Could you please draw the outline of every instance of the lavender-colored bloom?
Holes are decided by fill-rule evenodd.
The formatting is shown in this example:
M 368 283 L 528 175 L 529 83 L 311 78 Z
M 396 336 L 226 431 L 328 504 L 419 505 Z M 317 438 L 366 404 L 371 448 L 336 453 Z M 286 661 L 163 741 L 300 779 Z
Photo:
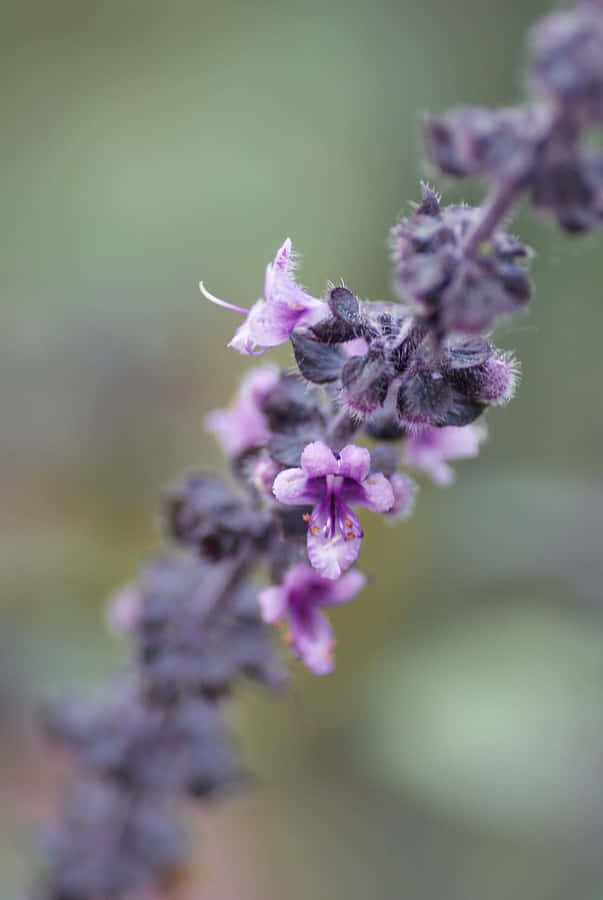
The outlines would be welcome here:
M 334 638 L 330 624 L 320 610 L 325 607 L 342 604 L 350 600 L 362 590 L 366 583 L 366 576 L 356 570 L 347 573 L 337 580 L 322 577 L 306 563 L 299 563 L 288 570 L 281 585 L 267 588 L 258 595 L 264 621 L 271 623 L 286 621 L 289 626 L 288 641 L 292 652 L 299 657 L 316 674 L 326 674 L 332 671 L 334 663 L 333 656 Z
M 273 262 L 267 265 L 265 276 L 264 295 L 248 311 L 224 302 L 210 294 L 201 283 L 200 287 L 205 296 L 212 301 L 245 314 L 246 318 L 228 345 L 245 355 L 263 353 L 266 348 L 278 345 L 288 340 L 295 328 L 313 325 L 329 314 L 326 302 L 313 297 L 306 293 L 294 280 L 294 267 L 293 250 L 291 240 L 287 239 L 277 252 Z
M 213 433 L 220 443 L 226 455 L 232 459 L 251 449 L 264 446 L 268 440 L 269 432 L 266 420 L 261 408 L 270 391 L 276 386 L 279 377 L 278 368 L 271 366 L 267 366 L 250 371 L 244 377 L 234 402 L 230 408 L 214 410 L 206 415 L 205 424 L 209 431 Z
M 404 442 L 404 459 L 407 464 L 428 474 L 435 483 L 443 486 L 452 483 L 455 477 L 455 471 L 446 463 L 451 460 L 477 457 L 480 443 L 487 437 L 484 426 L 470 425 L 464 427 L 425 428 L 409 435 Z
M 326 578 L 335 579 L 353 564 L 359 553 L 363 531 L 351 505 L 360 505 L 384 514 L 393 507 L 395 498 L 391 485 L 382 473 L 370 474 L 370 454 L 367 449 L 353 445 L 344 446 L 337 458 L 329 447 L 319 440 L 305 447 L 301 457 L 301 467 L 288 469 L 280 473 L 275 480 L 273 490 L 278 501 L 287 505 L 314 506 L 312 514 L 308 516 L 307 547 L 310 562 L 318 572 Z

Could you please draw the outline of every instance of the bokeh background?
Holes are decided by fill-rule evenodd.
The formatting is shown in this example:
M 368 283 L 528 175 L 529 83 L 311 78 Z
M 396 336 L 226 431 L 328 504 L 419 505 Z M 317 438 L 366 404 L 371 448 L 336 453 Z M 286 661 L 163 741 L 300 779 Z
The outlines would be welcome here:
M 287 234 L 303 255 L 302 280 L 314 294 L 341 277 L 362 297 L 391 297 L 387 229 L 418 195 L 418 179 L 425 176 L 417 114 L 463 103 L 505 104 L 521 92 L 522 34 L 547 4 L 532 0 L 154 0 L 46 0 L 1 2 L 2 201 L 0 342 L 2 359 L 0 671 L 0 896 L 13 897 L 36 863 L 35 829 L 48 815 L 68 767 L 40 744 L 32 724 L 37 703 L 50 693 L 102 689 L 126 663 L 127 649 L 105 627 L 105 598 L 157 544 L 156 502 L 160 486 L 191 465 L 223 465 L 202 424 L 205 411 L 225 404 L 249 362 L 224 347 L 239 319 L 200 298 L 197 281 L 236 303 L 249 306 L 261 293 L 264 266 Z M 509 900 L 601 900 L 603 881 L 603 468 L 601 235 L 572 240 L 524 210 L 514 226 L 537 250 L 532 311 L 497 334 L 522 359 L 523 383 L 512 405 L 489 416 L 490 440 L 477 461 L 459 464 L 454 488 L 423 487 L 414 519 L 393 529 L 371 519 L 361 563 L 376 579 L 359 600 L 333 614 L 339 641 L 336 674 L 320 680 L 296 667 L 290 697 L 273 701 L 246 688 L 233 711 L 257 786 L 192 819 L 195 880 L 190 896 L 210 900 L 300 900 L 309 896 L 351 900 Z M 477 199 L 476 186 L 438 181 L 448 200 Z M 288 350 L 273 355 L 287 366 Z

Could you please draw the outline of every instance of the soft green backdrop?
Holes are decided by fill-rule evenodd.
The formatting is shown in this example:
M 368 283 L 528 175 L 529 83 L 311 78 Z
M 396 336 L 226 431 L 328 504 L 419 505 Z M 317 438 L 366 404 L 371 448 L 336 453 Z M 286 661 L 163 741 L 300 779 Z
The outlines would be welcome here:
M 204 412 L 227 401 L 248 362 L 224 347 L 238 319 L 202 301 L 197 282 L 244 306 L 261 294 L 264 266 L 287 234 L 302 254 L 302 281 L 316 294 L 341 277 L 362 297 L 391 297 L 386 242 L 388 227 L 418 194 L 418 179 L 425 176 L 417 114 L 461 103 L 510 103 L 521 89 L 522 33 L 547 5 L 533 0 L 372 0 L 196 0 L 46 0 L 4 3 L 0 59 L 2 104 L 1 431 L 0 760 L 0 896 L 12 896 L 34 865 L 33 828 L 50 814 L 53 793 L 65 772 L 38 742 L 30 722 L 39 697 L 65 690 L 101 690 L 124 664 L 127 650 L 104 628 L 104 598 L 156 544 L 155 505 L 159 487 L 188 465 L 221 463 L 201 424 Z M 370 520 L 361 564 L 376 580 L 357 602 L 336 612 L 338 670 L 319 680 L 296 668 L 291 698 L 277 703 L 246 689 L 234 712 L 258 787 L 194 819 L 197 877 L 189 897 L 217 900 L 304 900 L 309 896 L 351 900 L 601 900 L 603 880 L 603 634 L 602 235 L 569 240 L 526 210 L 513 226 L 537 249 L 534 272 L 537 288 L 530 314 L 499 331 L 498 340 L 522 359 L 523 382 L 515 402 L 489 417 L 490 440 L 478 461 L 458 465 L 458 484 L 444 491 L 424 485 L 414 519 L 394 530 Z M 476 186 L 438 181 L 447 199 L 476 199 Z

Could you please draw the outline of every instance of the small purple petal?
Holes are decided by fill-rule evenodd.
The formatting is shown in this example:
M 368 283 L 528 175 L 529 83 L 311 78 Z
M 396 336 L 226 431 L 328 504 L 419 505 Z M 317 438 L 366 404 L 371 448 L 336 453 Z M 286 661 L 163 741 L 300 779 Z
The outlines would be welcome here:
M 206 427 L 219 441 L 226 455 L 233 458 L 251 448 L 263 446 L 268 440 L 269 432 L 266 420 L 258 405 L 275 385 L 278 379 L 278 371 L 272 367 L 264 367 L 250 372 L 244 379 L 235 401 L 229 409 L 217 410 L 208 413 L 205 419 Z
M 435 483 L 442 486 L 450 484 L 455 478 L 454 470 L 446 463 L 450 460 L 477 457 L 480 443 L 485 439 L 486 431 L 484 427 L 477 425 L 469 425 L 462 427 L 426 428 L 408 436 L 404 443 L 406 463 L 429 474 Z
M 335 643 L 331 626 L 326 618 L 317 609 L 312 609 L 301 623 L 292 616 L 290 637 L 293 649 L 307 666 L 317 675 L 328 674 L 333 670 L 334 664 L 333 649 Z
M 401 473 L 394 473 L 389 479 L 391 484 L 394 496 L 394 504 L 387 513 L 388 516 L 401 520 L 407 519 L 412 513 L 414 506 L 417 489 L 416 483 L 409 477 Z
M 249 325 L 248 316 L 235 332 L 233 337 L 227 346 L 237 350 L 240 353 L 244 355 L 261 355 L 265 348 L 255 349 L 256 343 L 252 336 Z
M 280 621 L 287 611 L 287 598 L 286 591 L 281 587 L 269 587 L 258 593 L 258 600 L 263 620 L 268 623 L 274 623 Z
M 362 573 L 355 571 L 348 573 L 336 581 L 322 577 L 306 563 L 298 563 L 288 570 L 281 586 L 266 589 L 260 593 L 260 602 L 265 620 L 271 621 L 287 619 L 290 626 L 288 641 L 292 653 L 297 656 L 317 674 L 326 674 L 332 670 L 334 640 L 331 628 L 327 620 L 320 611 L 320 607 L 340 604 L 349 600 L 365 586 L 366 578 Z
M 518 365 L 515 359 L 510 355 L 501 355 L 490 357 L 482 369 L 483 384 L 479 396 L 479 400 L 496 405 L 504 405 L 511 400 L 516 390 L 518 379 Z
M 366 586 L 367 578 L 365 574 L 356 569 L 347 572 L 335 581 L 328 582 L 331 586 L 328 592 L 320 602 L 320 605 L 327 606 L 340 605 L 347 602 L 357 595 Z
M 287 238 L 277 252 L 271 268 L 281 271 L 287 274 L 291 274 L 293 267 L 292 251 L 293 251 L 291 238 Z
M 317 503 L 325 494 L 325 484 L 323 479 L 311 478 L 300 468 L 291 468 L 281 472 L 276 476 L 273 486 L 273 492 L 277 500 L 286 505 L 307 505 Z
M 368 476 L 370 469 L 370 452 L 365 448 L 354 445 L 346 445 L 340 452 L 339 467 L 338 474 L 358 482 L 362 482 Z
M 308 477 L 314 478 L 337 473 L 338 469 L 338 463 L 333 453 L 327 445 L 320 441 L 316 441 L 307 445 L 304 450 L 301 457 L 301 467 Z
M 388 512 L 394 506 L 394 493 L 389 480 L 382 473 L 375 473 L 359 484 L 347 480 L 341 490 L 341 497 L 345 502 L 366 507 L 375 512 L 382 513 Z

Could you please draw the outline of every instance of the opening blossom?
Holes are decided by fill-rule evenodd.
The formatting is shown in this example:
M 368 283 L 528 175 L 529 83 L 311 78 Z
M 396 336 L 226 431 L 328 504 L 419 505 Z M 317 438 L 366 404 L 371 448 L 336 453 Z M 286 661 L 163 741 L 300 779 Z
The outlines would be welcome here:
M 321 441 L 314 441 L 306 446 L 301 456 L 301 467 L 286 469 L 275 478 L 273 492 L 280 503 L 299 506 L 314 505 L 312 513 L 307 515 L 307 553 L 312 566 L 325 578 L 336 579 L 353 564 L 359 553 L 363 531 L 351 505 L 360 505 L 382 514 L 394 507 L 395 497 L 390 481 L 381 473 L 370 474 L 370 452 L 365 448 L 349 444 L 344 447 L 337 458 L 331 449 Z
M 357 570 L 350 571 L 337 580 L 322 577 L 306 563 L 299 563 L 291 568 L 286 574 L 282 585 L 270 587 L 261 591 L 258 597 L 264 621 L 270 623 L 285 621 L 289 624 L 288 642 L 291 650 L 298 657 L 316 674 L 326 674 L 332 671 L 334 665 L 333 650 L 335 642 L 331 627 L 320 608 L 346 603 L 358 594 L 366 585 L 366 576 Z
M 405 456 L 406 463 L 427 473 L 436 484 L 443 486 L 452 483 L 455 477 L 455 472 L 446 462 L 450 460 L 477 457 L 479 450 L 479 446 L 486 436 L 486 428 L 477 424 L 460 427 L 425 428 L 409 435 L 404 442 Z
M 267 441 L 269 433 L 266 419 L 261 409 L 261 404 L 270 391 L 274 389 L 279 379 L 278 368 L 271 366 L 265 366 L 251 371 L 244 377 L 234 402 L 230 408 L 214 410 L 206 415 L 205 422 L 207 429 L 216 437 L 225 453 L 230 458 L 236 457 L 250 449 L 263 446 Z
M 273 262 L 267 265 L 265 274 L 264 295 L 248 310 L 220 300 L 209 293 L 201 281 L 200 288 L 205 297 L 215 303 L 245 314 L 246 318 L 228 345 L 245 355 L 255 355 L 263 353 L 266 348 L 276 346 L 287 341 L 296 327 L 312 326 L 328 315 L 329 311 L 327 303 L 306 293 L 294 280 L 294 263 L 292 243 L 288 237 L 276 254 Z

